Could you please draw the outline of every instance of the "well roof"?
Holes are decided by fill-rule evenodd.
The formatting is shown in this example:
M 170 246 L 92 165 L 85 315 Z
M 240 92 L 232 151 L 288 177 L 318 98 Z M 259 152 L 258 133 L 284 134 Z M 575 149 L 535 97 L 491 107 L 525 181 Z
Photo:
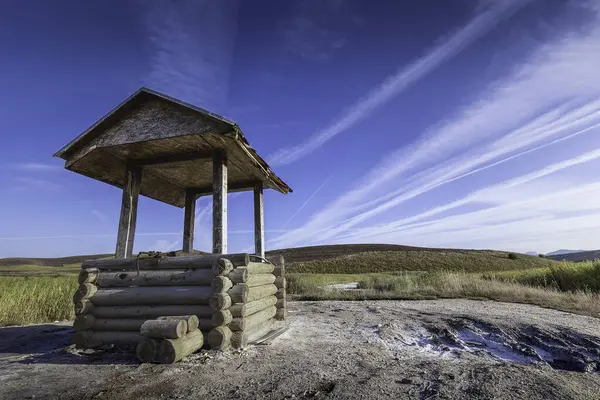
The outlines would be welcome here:
M 228 160 L 228 181 L 229 191 L 249 190 L 257 183 L 285 194 L 293 190 L 271 170 L 269 166 L 250 145 L 237 124 L 221 116 L 147 88 L 141 88 L 54 155 L 66 160 L 64 168 L 121 188 L 125 185 L 126 165 L 144 165 L 140 194 L 177 207 L 184 207 L 185 190 L 192 188 L 201 196 L 212 193 L 212 154 L 219 150 L 224 150 Z

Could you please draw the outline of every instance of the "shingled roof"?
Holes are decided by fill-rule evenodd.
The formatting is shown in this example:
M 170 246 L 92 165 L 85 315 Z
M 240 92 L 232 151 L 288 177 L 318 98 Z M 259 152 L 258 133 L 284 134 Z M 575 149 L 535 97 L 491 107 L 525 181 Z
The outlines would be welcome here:
M 147 88 L 141 88 L 105 116 L 60 150 L 54 155 L 65 160 L 65 168 L 120 188 L 124 186 L 127 165 L 143 165 L 143 175 L 140 190 L 140 194 L 177 207 L 183 207 L 186 189 L 194 189 L 199 196 L 212 193 L 212 155 L 217 151 L 224 150 L 228 159 L 228 184 L 230 192 L 250 189 L 259 181 L 266 188 L 271 188 L 285 194 L 293 190 L 278 177 L 250 145 L 237 124 L 221 116 Z

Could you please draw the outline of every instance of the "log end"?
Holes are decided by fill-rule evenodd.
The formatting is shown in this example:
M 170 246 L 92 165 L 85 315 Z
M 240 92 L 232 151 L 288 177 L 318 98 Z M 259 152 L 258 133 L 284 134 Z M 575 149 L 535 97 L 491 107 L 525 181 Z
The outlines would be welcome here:
M 159 342 L 156 340 L 147 338 L 143 338 L 138 344 L 136 348 L 136 354 L 141 363 L 147 363 L 156 362 L 159 349 Z
M 229 325 L 232 321 L 233 317 L 230 311 L 228 310 L 223 310 L 221 311 L 215 311 L 211 319 L 213 326 L 218 327 L 216 326 Z
M 209 303 L 212 310 L 217 311 L 224 310 L 230 308 L 232 304 L 232 300 L 230 296 L 226 293 L 216 293 L 211 296 Z
M 87 330 L 92 328 L 96 319 L 93 315 L 89 314 L 79 314 L 81 315 L 77 315 L 73 323 L 73 327 L 78 331 L 82 331 Z
M 233 263 L 229 260 L 225 258 L 219 258 L 213 262 L 212 270 L 215 275 L 220 276 L 227 275 L 232 271 L 234 267 Z
M 223 276 L 217 276 L 212 280 L 211 284 L 211 288 L 213 293 L 222 293 L 228 291 L 233 285 L 232 281 L 227 277 Z
M 219 349 L 223 350 L 229 347 L 231 339 L 232 333 L 230 329 L 226 326 L 220 326 L 214 328 L 209 332 L 208 336 L 208 340 L 209 346 L 213 349 Z

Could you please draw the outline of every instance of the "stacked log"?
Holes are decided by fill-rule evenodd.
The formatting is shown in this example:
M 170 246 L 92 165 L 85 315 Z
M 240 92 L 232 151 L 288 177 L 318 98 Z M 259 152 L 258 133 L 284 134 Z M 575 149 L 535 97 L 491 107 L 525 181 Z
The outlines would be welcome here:
M 186 316 L 164 316 L 154 320 L 148 320 L 144 322 L 140 329 L 140 334 L 142 337 L 137 346 L 136 351 L 138 358 L 141 362 L 152 362 L 166 364 L 172 364 L 197 351 L 204 345 L 204 338 L 202 332 L 198 328 L 199 323 L 198 318 L 194 315 Z
M 284 260 L 283 256 L 275 256 L 269 260 L 275 264 L 274 273 L 276 277 L 274 283 L 278 290 L 276 294 L 277 301 L 275 305 L 277 309 L 275 317 L 278 320 L 285 320 L 287 316 L 286 283 L 285 276 L 285 271 Z
M 79 288 L 74 297 L 76 317 L 74 325 L 77 332 L 74 342 L 79 347 L 94 347 L 104 344 L 137 344 L 142 358 L 149 354 L 159 354 L 167 346 L 169 355 L 159 359 L 153 355 L 151 362 L 167 362 L 175 360 L 198 344 L 197 336 L 203 337 L 203 342 L 213 349 L 239 348 L 268 332 L 275 319 L 285 319 L 285 279 L 283 275 L 283 262 L 276 266 L 269 262 L 251 262 L 248 254 L 218 255 L 220 254 L 181 257 L 84 261 L 79 277 Z M 164 330 L 157 334 L 160 338 L 151 336 L 145 329 L 159 324 Z M 181 319 L 185 324 L 187 331 L 182 334 Z
M 79 287 L 73 298 L 76 317 L 74 324 L 77 334 L 72 338 L 77 347 L 91 348 L 106 344 L 125 345 L 136 345 L 140 339 L 140 330 L 145 321 L 191 315 L 197 318 L 196 328 L 208 333 L 216 323 L 226 325 L 233 319 L 225 312 L 232 304 L 227 292 L 234 284 L 225 276 L 236 267 L 246 267 L 250 263 L 248 254 L 224 255 L 212 254 L 195 256 L 161 258 L 92 260 L 84 261 L 78 278 Z

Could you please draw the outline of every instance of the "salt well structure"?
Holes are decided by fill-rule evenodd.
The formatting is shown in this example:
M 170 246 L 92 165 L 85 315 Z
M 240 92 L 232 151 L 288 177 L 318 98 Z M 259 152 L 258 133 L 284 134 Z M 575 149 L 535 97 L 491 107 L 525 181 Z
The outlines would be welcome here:
M 65 160 L 64 168 L 123 189 L 115 258 L 83 261 L 79 279 L 79 287 L 73 298 L 76 316 L 74 342 L 78 347 L 91 348 L 103 345 L 129 345 L 143 342 L 151 347 L 142 327 L 146 321 L 157 319 L 170 322 L 153 322 L 145 325 L 178 331 L 189 329 L 183 338 L 164 337 L 163 341 L 176 350 L 190 351 L 202 344 L 215 349 L 242 348 L 280 326 L 286 318 L 286 283 L 282 256 L 265 259 L 263 189 L 272 189 L 286 195 L 292 189 L 271 171 L 270 167 L 250 146 L 237 124 L 223 117 L 146 88 L 142 88 L 54 155 Z M 133 253 L 139 194 L 184 209 L 183 255 L 165 254 L 157 252 Z M 227 254 L 227 193 L 240 191 L 254 191 L 254 221 L 255 253 Z M 193 247 L 196 199 L 210 195 L 213 200 L 213 253 L 196 254 Z

